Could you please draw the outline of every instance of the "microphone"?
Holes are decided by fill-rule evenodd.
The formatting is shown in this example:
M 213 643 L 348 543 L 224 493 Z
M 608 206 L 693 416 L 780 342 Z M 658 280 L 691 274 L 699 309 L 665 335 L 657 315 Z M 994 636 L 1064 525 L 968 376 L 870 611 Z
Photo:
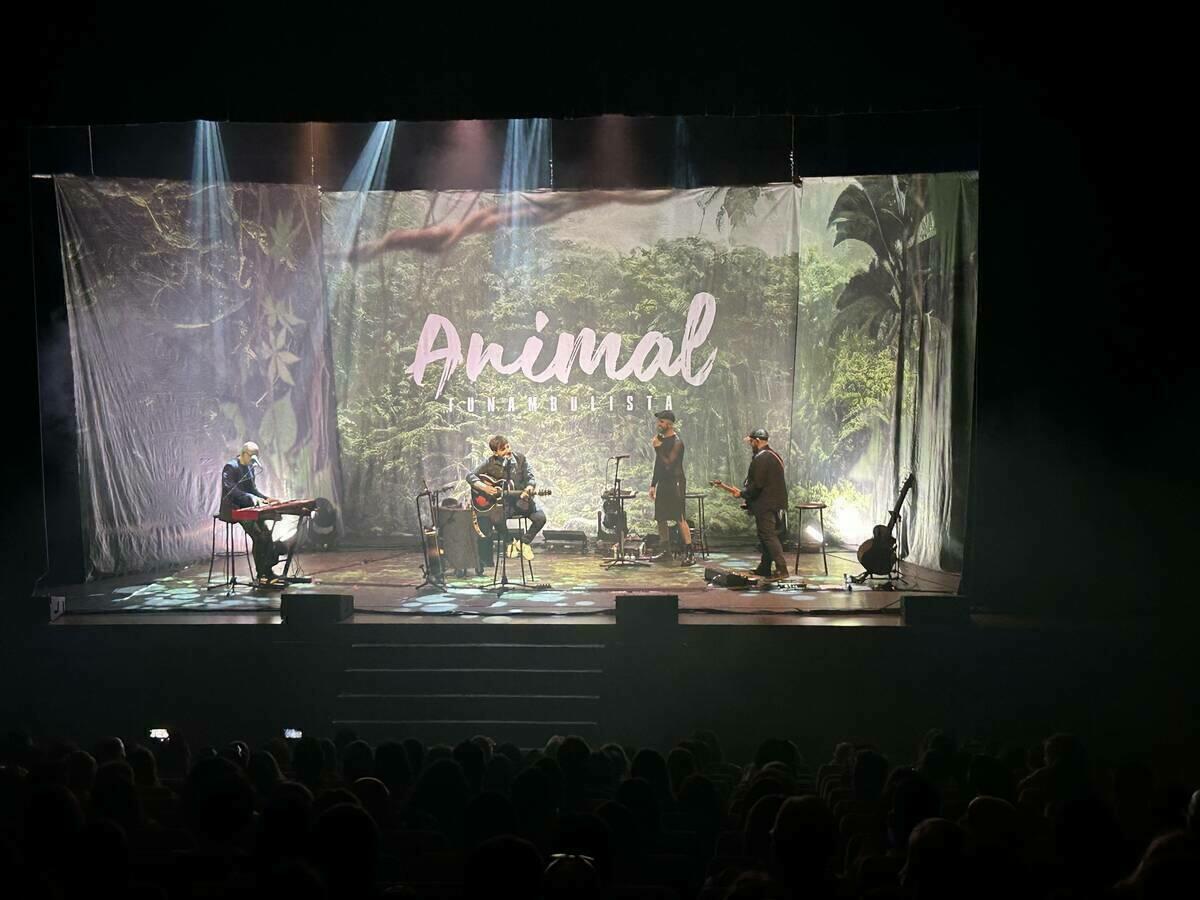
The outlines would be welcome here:
M 257 455 L 256 454 L 251 457 L 250 464 L 252 466 L 259 466 L 261 469 L 261 464 Z
M 610 457 L 608 458 L 618 460 L 623 459 L 630 458 L 630 455 L 626 454 L 625 455 L 621 455 Z

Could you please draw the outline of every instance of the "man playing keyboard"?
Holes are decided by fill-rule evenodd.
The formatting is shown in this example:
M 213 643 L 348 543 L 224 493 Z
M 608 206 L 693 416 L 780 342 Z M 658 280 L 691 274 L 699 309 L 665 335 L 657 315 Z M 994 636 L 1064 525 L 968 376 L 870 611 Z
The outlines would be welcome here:
M 242 446 L 238 456 L 225 464 L 222 471 L 222 498 L 220 506 L 221 519 L 230 521 L 232 510 L 255 506 L 260 498 L 268 504 L 276 504 L 281 501 L 262 494 L 255 485 L 254 468 L 257 463 L 258 445 L 253 442 L 246 442 Z M 279 559 L 270 528 L 262 520 L 240 521 L 241 526 L 249 535 L 252 541 L 255 564 L 259 585 L 277 587 L 286 585 L 272 569 Z

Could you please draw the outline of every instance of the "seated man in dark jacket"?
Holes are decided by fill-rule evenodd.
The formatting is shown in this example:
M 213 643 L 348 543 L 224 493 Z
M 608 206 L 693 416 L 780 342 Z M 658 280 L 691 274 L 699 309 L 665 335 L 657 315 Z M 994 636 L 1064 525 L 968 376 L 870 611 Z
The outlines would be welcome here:
M 257 463 L 258 444 L 247 442 L 242 447 L 238 456 L 225 464 L 222 471 L 222 496 L 219 513 L 223 521 L 230 521 L 232 510 L 256 506 L 260 498 L 269 504 L 281 502 L 265 495 L 257 489 L 254 476 L 254 468 Z M 257 575 L 260 583 L 275 586 L 282 584 L 273 568 L 279 558 L 270 528 L 263 521 L 242 521 L 241 525 L 251 538 Z
M 489 540 L 494 528 L 507 540 L 508 535 L 506 519 L 518 515 L 526 515 L 529 523 L 526 533 L 514 542 L 515 550 L 528 559 L 534 558 L 530 543 L 546 524 L 546 515 L 538 506 L 533 496 L 536 486 L 536 479 L 531 465 L 522 454 L 515 453 L 503 435 L 497 435 L 488 440 L 492 455 L 465 477 L 472 487 L 492 496 L 498 496 L 502 488 L 488 483 L 482 476 L 486 476 L 499 485 L 510 481 L 512 490 L 522 492 L 517 496 L 509 495 L 487 512 L 478 515 L 479 526 Z M 482 555 L 484 559 L 490 559 L 490 549 Z

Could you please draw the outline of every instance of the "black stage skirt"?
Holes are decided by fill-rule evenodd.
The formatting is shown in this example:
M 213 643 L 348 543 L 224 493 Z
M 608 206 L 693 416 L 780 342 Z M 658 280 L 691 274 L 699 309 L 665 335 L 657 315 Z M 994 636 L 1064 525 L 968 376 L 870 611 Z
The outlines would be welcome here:
M 684 508 L 686 489 L 686 479 L 681 477 L 676 482 L 666 481 L 658 483 L 656 490 L 654 517 L 656 521 L 678 521 L 684 518 Z

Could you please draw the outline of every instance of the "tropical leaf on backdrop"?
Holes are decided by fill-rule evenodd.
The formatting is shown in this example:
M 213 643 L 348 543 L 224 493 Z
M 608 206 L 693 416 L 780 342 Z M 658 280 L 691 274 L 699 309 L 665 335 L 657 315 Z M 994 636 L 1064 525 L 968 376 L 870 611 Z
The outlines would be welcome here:
M 703 193 L 697 200 L 698 205 L 707 212 L 719 197 L 721 202 L 717 206 L 715 222 L 719 232 L 728 224 L 731 231 L 743 224 L 754 214 L 754 208 L 762 193 L 762 187 L 751 186 L 734 188 L 714 188 Z
M 915 318 L 918 331 L 916 370 L 920 379 L 930 287 L 929 246 L 936 238 L 936 223 L 928 223 L 928 178 L 924 175 L 867 177 L 846 187 L 835 201 L 826 226 L 835 230 L 834 247 L 846 241 L 859 241 L 869 246 L 876 256 L 868 268 L 850 279 L 837 300 L 838 314 L 833 327 L 837 335 L 854 330 L 877 339 L 880 347 L 895 347 L 895 368 L 891 426 L 893 492 L 897 489 L 901 463 L 901 423 L 905 399 L 905 369 L 908 356 L 910 319 Z

